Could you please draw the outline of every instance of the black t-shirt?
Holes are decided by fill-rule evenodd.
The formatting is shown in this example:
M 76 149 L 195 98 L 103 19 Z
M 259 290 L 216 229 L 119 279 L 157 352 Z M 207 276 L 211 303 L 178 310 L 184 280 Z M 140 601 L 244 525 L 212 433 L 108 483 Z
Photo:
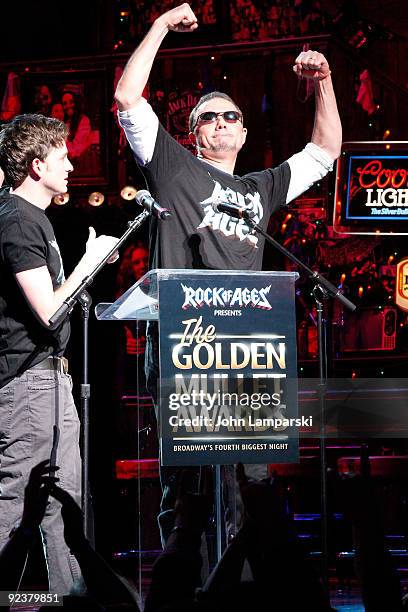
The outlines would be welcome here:
M 230 203 L 246 206 L 255 213 L 254 221 L 266 230 L 270 215 L 285 204 L 290 178 L 290 168 L 287 161 L 275 168 L 248 174 L 241 177 L 230 175 L 197 158 L 179 144 L 159 125 L 153 158 L 143 169 L 151 192 L 160 205 L 170 210 L 172 216 L 164 221 L 152 221 L 151 232 L 151 266 L 163 268 L 261 270 L 264 239 L 249 228 L 243 220 L 238 220 L 216 210 L 218 203 Z
M 59 250 L 52 227 L 43 210 L 20 197 L 10 193 L 8 188 L 2 188 L 0 192 L 0 388 L 6 384 L 14 377 L 51 354 L 62 355 L 68 341 L 70 328 L 68 318 L 55 330 L 51 330 L 42 324 L 30 308 L 15 278 L 16 273 L 46 265 L 50 273 L 54 289 L 58 288 L 64 280 L 64 272 Z

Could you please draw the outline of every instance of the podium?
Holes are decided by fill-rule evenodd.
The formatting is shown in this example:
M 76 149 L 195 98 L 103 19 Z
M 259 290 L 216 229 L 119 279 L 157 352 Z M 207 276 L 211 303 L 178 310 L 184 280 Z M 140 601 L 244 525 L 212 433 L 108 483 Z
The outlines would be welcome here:
M 95 314 L 99 320 L 119 321 L 134 320 L 148 321 L 158 330 L 160 373 L 157 411 L 160 459 L 161 466 L 188 466 L 215 465 L 216 520 L 217 528 L 217 558 L 221 557 L 221 488 L 220 465 L 259 463 L 263 464 L 298 462 L 297 391 L 295 284 L 299 274 L 292 272 L 265 272 L 206 270 L 155 269 L 148 272 L 113 304 L 98 303 Z M 144 530 L 140 526 L 143 520 L 139 502 L 139 532 Z
M 158 413 L 160 450 L 161 465 L 208 465 L 242 463 L 285 463 L 298 461 L 297 419 L 295 284 L 298 274 L 294 272 L 260 272 L 240 271 L 153 269 L 145 275 L 113 304 L 97 304 L 96 315 L 99 320 L 145 320 L 158 322 L 160 365 Z

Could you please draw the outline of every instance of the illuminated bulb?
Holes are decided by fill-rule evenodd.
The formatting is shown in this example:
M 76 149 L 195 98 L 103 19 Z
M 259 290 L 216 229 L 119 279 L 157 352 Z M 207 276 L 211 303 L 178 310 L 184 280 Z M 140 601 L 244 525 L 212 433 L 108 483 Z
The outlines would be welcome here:
M 357 376 L 356 371 L 353 370 L 352 373 L 352 377 L 353 379 L 357 377 L 355 376 Z
M 385 130 L 383 137 L 383 138 L 387 138 L 390 134 L 391 133 L 389 129 Z
M 388 150 L 392 147 L 391 146 L 390 144 L 387 144 L 385 148 Z
M 363 286 L 360 286 L 358 289 L 358 296 L 361 298 L 364 292 L 364 290 Z
M 283 223 L 281 227 L 281 231 L 284 232 L 286 230 L 287 224 L 285 223 Z
M 136 197 L 137 191 L 134 186 L 126 186 L 121 190 L 120 195 L 124 200 L 128 200 L 128 201 L 133 199 Z
M 59 206 L 62 206 L 68 203 L 70 198 L 70 196 L 68 192 L 65 193 L 56 195 L 53 199 L 53 203 Z
M 392 264 L 391 263 L 394 259 L 394 255 L 390 255 L 388 259 L 388 264 Z
M 306 239 L 304 237 L 302 240 L 302 244 L 305 244 L 306 243 Z
M 346 274 L 344 273 L 343 273 L 340 278 L 340 283 L 343 284 L 346 278 Z
M 91 193 L 88 199 L 88 203 L 93 207 L 97 207 L 103 204 L 105 198 L 103 194 L 99 192 L 95 192 Z

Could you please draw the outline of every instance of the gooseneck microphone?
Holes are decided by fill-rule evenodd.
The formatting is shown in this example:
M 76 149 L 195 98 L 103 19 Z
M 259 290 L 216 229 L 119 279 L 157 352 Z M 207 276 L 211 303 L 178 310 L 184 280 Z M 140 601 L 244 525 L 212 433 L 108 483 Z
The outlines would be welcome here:
M 171 216 L 171 212 L 167 209 L 162 207 L 158 204 L 147 190 L 141 190 L 137 191 L 135 198 L 136 202 L 146 210 L 153 216 L 160 219 L 164 220 Z
M 217 204 L 217 209 L 219 212 L 223 212 L 235 218 L 242 219 L 251 219 L 255 216 L 255 212 L 247 209 L 247 208 L 238 206 L 233 204 L 223 203 Z

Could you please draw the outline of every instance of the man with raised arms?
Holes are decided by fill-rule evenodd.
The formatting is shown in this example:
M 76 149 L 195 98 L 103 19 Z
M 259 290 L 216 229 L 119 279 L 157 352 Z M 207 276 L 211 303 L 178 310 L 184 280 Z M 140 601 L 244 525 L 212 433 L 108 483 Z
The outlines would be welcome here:
M 312 79 L 315 87 L 315 120 L 311 141 L 304 149 L 276 168 L 253 172 L 240 177 L 233 174 L 237 156 L 248 136 L 244 118 L 238 105 L 225 93 L 213 92 L 202 97 L 189 116 L 190 138 L 197 151 L 197 157 L 176 142 L 166 131 L 142 94 L 149 77 L 153 62 L 164 38 L 171 31 L 192 33 L 199 25 L 190 5 L 184 3 L 157 18 L 146 36 L 128 61 L 115 93 L 120 121 L 138 164 L 141 168 L 153 197 L 173 214 L 164 224 L 152 219 L 150 265 L 162 268 L 261 270 L 264 241 L 240 219 L 235 219 L 217 210 L 217 205 L 222 202 L 246 207 L 253 212 L 255 222 L 266 229 L 270 215 L 298 196 L 327 174 L 340 152 L 342 133 L 328 62 L 322 53 L 314 51 L 303 52 L 296 58 L 293 69 L 297 76 Z M 156 400 L 155 387 L 158 375 L 157 364 L 157 330 L 151 325 L 147 347 L 147 377 L 150 390 Z M 174 469 L 162 472 L 162 484 L 167 492 L 172 488 Z M 165 525 L 165 514 L 160 515 L 164 537 L 171 526 L 171 520 Z M 162 511 L 171 507 L 163 498 Z

